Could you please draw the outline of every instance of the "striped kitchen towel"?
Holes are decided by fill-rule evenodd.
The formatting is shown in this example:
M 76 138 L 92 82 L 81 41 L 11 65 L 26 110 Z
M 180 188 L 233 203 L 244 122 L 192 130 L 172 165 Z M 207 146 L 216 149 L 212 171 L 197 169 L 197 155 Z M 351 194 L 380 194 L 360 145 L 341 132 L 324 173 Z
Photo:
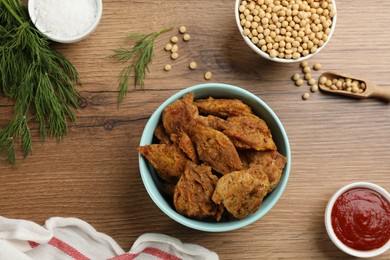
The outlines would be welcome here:
M 129 252 L 125 252 L 112 238 L 102 233 L 97 232 L 91 225 L 77 218 L 66 218 L 54 217 L 46 221 L 44 227 L 33 222 L 25 220 L 8 219 L 0 216 L 0 260 L 30 260 L 34 259 L 45 260 L 66 260 L 70 259 L 79 260 L 104 260 L 108 259 L 113 260 L 139 260 L 148 259 L 152 260 L 163 259 L 175 260 L 184 259 L 209 260 L 219 259 L 216 253 L 198 245 L 183 243 L 179 240 L 169 236 L 161 234 L 149 233 L 141 235 L 134 243 Z

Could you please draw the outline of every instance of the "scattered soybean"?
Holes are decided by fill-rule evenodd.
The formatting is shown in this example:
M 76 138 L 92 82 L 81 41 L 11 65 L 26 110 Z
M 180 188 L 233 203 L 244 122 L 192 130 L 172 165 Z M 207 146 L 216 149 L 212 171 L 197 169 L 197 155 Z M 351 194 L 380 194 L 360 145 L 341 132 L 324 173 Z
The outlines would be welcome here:
M 303 66 L 303 72 L 306 73 L 310 73 L 311 71 L 310 67 L 309 66 L 305 66 L 304 68 Z
M 301 65 L 302 69 L 309 66 L 309 65 L 308 61 L 305 61 L 301 62 L 300 67 Z
M 314 86 L 316 84 L 316 80 L 312 78 L 308 80 L 308 83 L 310 86 Z
M 305 92 L 302 96 L 302 99 L 305 100 L 309 99 L 310 95 L 310 94 L 306 92 L 306 94 Z
M 304 83 L 305 82 L 301 79 L 299 79 L 295 81 L 296 86 L 302 86 Z
M 189 41 L 190 39 L 190 35 L 186 33 L 186 34 L 183 35 L 183 40 L 185 41 Z
M 204 78 L 207 80 L 210 80 L 212 77 L 212 73 L 209 71 L 208 71 L 204 74 Z
M 185 26 L 180 26 L 179 31 L 181 34 L 184 34 L 187 30 Z
M 172 44 L 169 43 L 165 45 L 165 49 L 166 51 L 170 51 L 172 48 Z
M 305 79 L 309 81 L 311 78 L 312 80 L 312 76 L 311 73 L 306 73 L 304 76 Z
M 171 39 L 172 44 L 173 43 L 177 43 L 178 41 L 178 37 L 176 36 L 172 36 Z
M 300 75 L 297 73 L 293 75 L 292 79 L 295 81 L 298 81 L 296 80 L 300 79 Z
M 176 44 L 174 44 L 171 49 L 172 54 L 173 53 L 177 53 L 178 51 L 178 45 Z
M 171 52 L 171 59 L 176 60 L 179 56 L 177 52 L 173 52 L 172 54 Z
M 197 68 L 197 63 L 193 61 L 189 64 L 189 68 L 192 70 L 198 69 Z
M 312 93 L 313 91 L 313 93 L 316 92 L 317 92 L 319 88 L 318 89 L 318 85 L 312 85 L 310 89 Z
M 317 63 L 313 65 L 313 69 L 318 71 L 319 70 L 323 67 L 322 66 L 320 63 Z

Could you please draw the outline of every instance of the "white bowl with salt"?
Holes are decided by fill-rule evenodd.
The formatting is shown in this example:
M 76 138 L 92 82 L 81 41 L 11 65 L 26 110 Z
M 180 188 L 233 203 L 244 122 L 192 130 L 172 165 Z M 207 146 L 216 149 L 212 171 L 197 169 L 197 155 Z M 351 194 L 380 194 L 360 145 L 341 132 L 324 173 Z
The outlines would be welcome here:
M 99 23 L 102 15 L 102 0 L 28 0 L 28 9 L 30 17 L 36 28 L 53 41 L 63 43 L 72 43 L 80 41 L 84 39 L 88 36 L 95 30 Z

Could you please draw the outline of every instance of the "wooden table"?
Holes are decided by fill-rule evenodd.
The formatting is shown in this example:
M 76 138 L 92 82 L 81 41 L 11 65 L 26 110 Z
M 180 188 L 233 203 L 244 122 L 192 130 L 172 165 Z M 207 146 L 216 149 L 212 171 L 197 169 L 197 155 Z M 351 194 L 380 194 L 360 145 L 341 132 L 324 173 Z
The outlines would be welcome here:
M 298 64 L 278 64 L 261 59 L 245 44 L 238 32 L 234 16 L 234 1 L 123 1 L 103 1 L 104 9 L 101 24 L 90 37 L 78 43 L 65 45 L 57 44 L 56 48 L 72 62 L 78 70 L 83 86 L 78 88 L 84 98 L 81 109 L 77 112 L 78 122 L 69 126 L 69 132 L 61 143 L 49 139 L 41 145 L 37 128 L 33 129 L 33 154 L 24 160 L 19 152 L 17 165 L 13 166 L 0 160 L 0 214 L 5 217 L 31 220 L 41 224 L 52 216 L 78 217 L 92 224 L 97 230 L 113 237 L 126 251 L 139 235 L 148 232 L 157 232 L 173 236 L 185 242 L 199 244 L 217 252 L 222 259 L 345 259 L 349 257 L 334 246 L 326 234 L 323 218 L 328 199 L 339 187 L 354 181 L 370 181 L 390 190 L 390 105 L 376 100 L 358 100 L 321 93 L 313 93 L 308 101 L 302 100 L 301 95 L 309 90 L 309 86 L 296 87 L 291 80 L 291 75 L 301 71 Z M 278 115 L 288 134 L 292 152 L 292 168 L 288 184 L 280 200 L 268 214 L 257 222 L 240 230 L 224 233 L 206 233 L 187 228 L 173 221 L 158 209 L 147 194 L 140 177 L 136 149 L 146 122 L 155 109 L 171 95 L 186 87 L 206 82 L 202 76 L 207 69 L 213 72 L 212 82 L 232 84 L 247 89 L 265 101 Z M 317 77 L 322 71 L 333 70 L 370 79 L 380 86 L 389 88 L 390 54 L 390 34 L 386 29 L 390 23 L 390 1 L 378 1 L 349 0 L 337 2 L 338 14 L 337 26 L 333 37 L 324 50 L 310 60 L 310 65 L 319 62 L 324 66 L 320 72 L 312 72 Z M 150 32 L 176 25 L 175 31 L 164 34 L 156 41 L 155 58 L 142 91 L 131 88 L 121 107 L 117 107 L 117 77 L 122 66 L 107 58 L 116 48 L 129 46 L 122 37 L 133 32 Z M 179 58 L 173 62 L 163 48 L 172 35 L 178 35 L 177 27 L 185 24 L 192 39 L 187 43 L 179 42 Z M 12 106 L 1 106 L 0 128 L 5 126 L 12 114 Z M 192 59 L 198 62 L 198 70 L 190 71 L 187 66 Z M 172 71 L 163 71 L 164 64 L 172 64 Z M 377 259 L 389 258 L 389 253 Z

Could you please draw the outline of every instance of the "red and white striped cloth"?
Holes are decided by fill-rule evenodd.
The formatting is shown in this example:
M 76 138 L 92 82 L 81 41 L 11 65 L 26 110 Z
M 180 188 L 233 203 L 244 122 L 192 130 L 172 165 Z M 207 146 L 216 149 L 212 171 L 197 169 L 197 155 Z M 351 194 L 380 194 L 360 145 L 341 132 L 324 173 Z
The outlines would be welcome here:
M 33 222 L 25 220 L 18 220 L 5 218 L 0 216 L 0 260 L 33 260 L 31 259 L 48 260 L 85 260 L 89 259 L 94 260 L 141 260 L 146 259 L 155 260 L 159 259 L 176 260 L 182 259 L 211 260 L 215 260 L 219 259 L 216 253 L 198 245 L 192 244 L 186 244 L 175 238 L 165 235 L 152 233 L 148 233 L 140 236 L 134 243 L 130 251 L 126 253 L 112 238 L 102 233 L 97 232 L 91 225 L 77 218 L 63 218 L 55 217 L 46 221 L 44 227 Z

